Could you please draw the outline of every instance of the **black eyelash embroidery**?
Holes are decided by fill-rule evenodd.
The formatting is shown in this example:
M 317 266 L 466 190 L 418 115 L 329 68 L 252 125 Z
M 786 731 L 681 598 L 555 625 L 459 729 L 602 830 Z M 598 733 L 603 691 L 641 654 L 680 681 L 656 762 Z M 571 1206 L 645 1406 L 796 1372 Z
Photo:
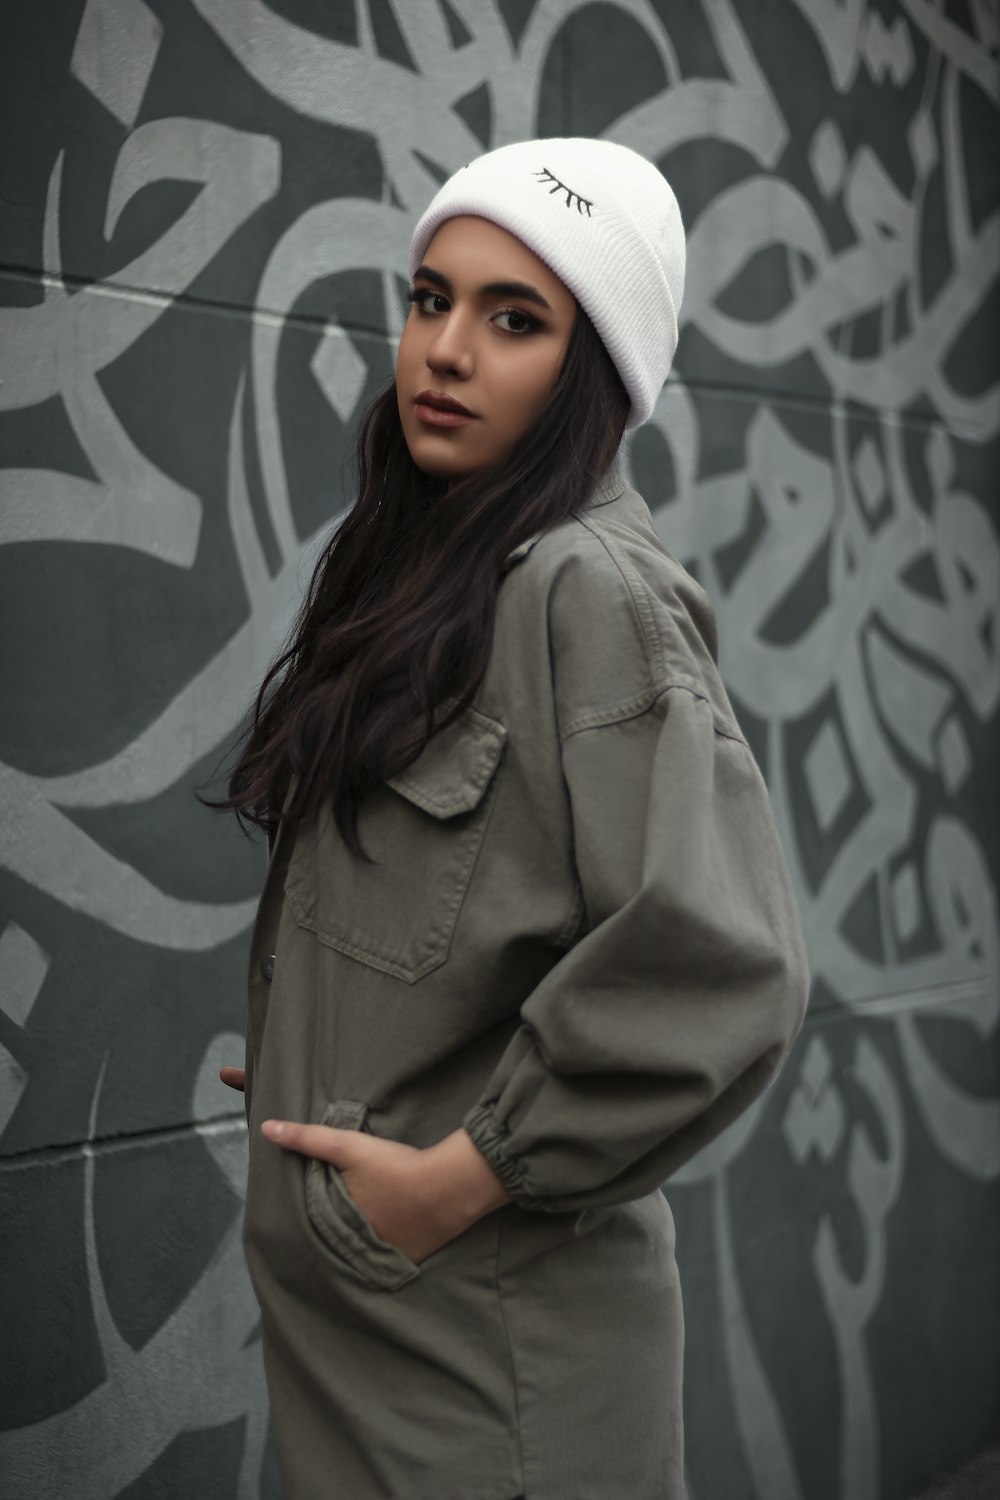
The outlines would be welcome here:
M 544 167 L 542 170 L 533 174 L 542 181 L 549 181 L 555 185 L 550 189 L 550 195 L 560 191 L 566 194 L 566 208 L 571 208 L 575 199 L 578 212 L 592 218 L 591 210 L 593 206 L 593 200 L 584 199 L 564 184 L 552 173 Z

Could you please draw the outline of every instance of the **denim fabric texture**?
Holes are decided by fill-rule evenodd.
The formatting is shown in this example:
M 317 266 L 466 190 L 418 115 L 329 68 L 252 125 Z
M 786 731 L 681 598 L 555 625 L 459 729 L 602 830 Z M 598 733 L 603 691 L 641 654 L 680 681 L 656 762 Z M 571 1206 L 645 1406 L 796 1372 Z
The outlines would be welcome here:
M 327 817 L 306 828 L 283 820 L 271 856 L 250 955 L 246 1104 L 252 1133 L 244 1246 L 262 1312 L 265 1362 L 287 1500 L 377 1500 L 680 1500 L 684 1493 L 681 1385 L 684 1333 L 672 1218 L 662 1184 L 760 1095 L 784 1059 L 803 1017 L 809 983 L 803 938 L 763 779 L 737 722 L 718 670 L 714 614 L 706 594 L 661 543 L 642 497 L 612 470 L 581 514 L 516 548 L 501 586 L 491 661 L 473 707 L 361 807 L 360 834 L 376 865 L 356 861 Z M 339 1124 L 425 1148 L 463 1125 L 513 1198 L 416 1266 L 372 1230 L 334 1170 L 263 1142 L 257 1124 L 268 1116 Z

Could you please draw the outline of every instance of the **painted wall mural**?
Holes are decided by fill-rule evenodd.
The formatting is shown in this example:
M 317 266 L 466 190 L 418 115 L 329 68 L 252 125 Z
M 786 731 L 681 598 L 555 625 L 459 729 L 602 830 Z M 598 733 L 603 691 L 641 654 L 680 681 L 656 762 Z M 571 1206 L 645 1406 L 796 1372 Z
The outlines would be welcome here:
M 246 1128 L 215 1070 L 241 1056 L 245 952 L 264 854 L 194 802 L 289 622 L 317 547 L 350 498 L 349 446 L 355 418 L 388 374 L 405 313 L 408 230 L 439 182 L 481 150 L 532 134 L 604 134 L 652 157 L 675 185 L 690 235 L 679 357 L 651 422 L 631 437 L 624 460 L 669 546 L 709 590 L 718 611 L 724 676 L 766 776 L 807 931 L 814 978 L 809 1017 L 783 1076 L 750 1113 L 670 1184 L 687 1309 L 687 1411 L 690 1500 L 902 1500 L 1000 1435 L 1000 983 L 997 936 L 1000 545 L 1000 21 L 995 0 L 692 0 L 336 0 L 7 0 L 3 57 L 5 121 L 0 228 L 0 564 L 3 826 L 0 854 L 0 1303 L 0 1493 L 15 1500 L 278 1495 L 252 1300 L 239 1243 Z

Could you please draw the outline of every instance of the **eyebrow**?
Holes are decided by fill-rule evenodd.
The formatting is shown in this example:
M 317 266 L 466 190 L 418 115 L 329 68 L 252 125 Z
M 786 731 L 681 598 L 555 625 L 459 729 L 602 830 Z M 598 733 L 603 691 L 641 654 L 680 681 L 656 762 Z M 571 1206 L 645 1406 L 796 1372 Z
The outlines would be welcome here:
M 529 284 L 515 281 L 496 281 L 482 285 L 479 289 L 479 296 L 492 295 L 515 296 L 534 303 L 548 311 L 552 311 L 551 306 L 538 290 Z M 422 264 L 414 273 L 414 279 L 422 278 L 441 288 L 450 295 L 452 291 L 452 285 L 448 277 L 442 273 Z

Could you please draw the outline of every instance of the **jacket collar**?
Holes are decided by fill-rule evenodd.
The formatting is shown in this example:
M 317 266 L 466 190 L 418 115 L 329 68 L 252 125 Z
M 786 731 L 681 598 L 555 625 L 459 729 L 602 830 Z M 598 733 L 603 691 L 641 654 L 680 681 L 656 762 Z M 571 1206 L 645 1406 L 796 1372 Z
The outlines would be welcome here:
M 616 463 L 612 463 L 594 490 L 584 509 L 592 509 L 619 498 L 624 492 L 626 488 L 626 482 L 622 476 Z
M 617 499 L 625 492 L 626 484 L 620 473 L 617 463 L 613 462 L 595 487 L 583 510 L 588 511 Z M 517 545 L 506 556 L 505 571 L 525 557 L 544 534 L 544 531 L 539 531 Z

